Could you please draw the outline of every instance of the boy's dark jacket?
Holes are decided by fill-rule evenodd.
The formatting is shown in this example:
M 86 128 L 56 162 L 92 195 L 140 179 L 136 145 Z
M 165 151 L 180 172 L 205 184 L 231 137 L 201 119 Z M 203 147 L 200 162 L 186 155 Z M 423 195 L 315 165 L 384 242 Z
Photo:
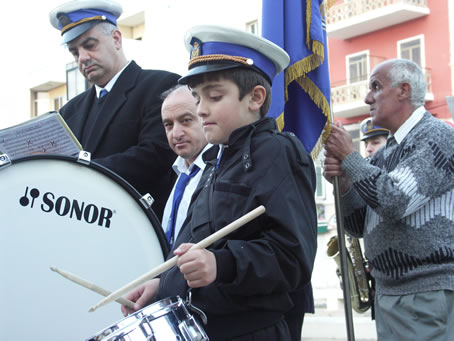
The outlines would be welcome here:
M 228 147 L 224 149 L 219 165 L 216 169 L 218 146 L 212 148 L 203 155 L 207 165 L 198 188 L 194 194 L 187 218 L 175 243 L 175 247 L 184 242 L 196 243 L 260 205 L 265 205 L 265 213 L 207 249 L 215 253 L 217 262 L 217 278 L 215 283 L 202 288 L 192 289 L 193 304 L 204 311 L 209 319 L 205 329 L 211 340 L 224 340 L 272 325 L 283 318 L 283 314 L 293 306 L 288 293 L 304 286 L 310 281 L 316 250 L 317 224 L 314 194 L 316 183 L 313 162 L 298 139 L 292 134 L 281 134 L 276 129 L 275 120 L 265 118 L 236 130 L 229 137 Z M 179 269 L 175 267 L 162 275 L 157 299 L 178 295 L 185 298 L 188 287 Z

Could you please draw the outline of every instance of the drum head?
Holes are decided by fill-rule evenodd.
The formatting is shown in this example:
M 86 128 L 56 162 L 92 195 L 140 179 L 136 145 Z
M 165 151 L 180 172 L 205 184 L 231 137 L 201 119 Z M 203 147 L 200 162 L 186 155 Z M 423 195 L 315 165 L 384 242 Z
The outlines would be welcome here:
M 139 200 L 140 195 L 126 182 L 101 166 L 93 163 L 89 166 L 83 165 L 68 157 L 40 156 L 16 160 L 13 165 L 0 169 L 1 186 L 0 205 L 2 214 L 0 228 L 2 243 L 0 250 L 0 298 L 1 302 L 0 323 L 1 340 L 15 340 L 82 341 L 122 317 L 119 303 L 113 302 L 89 314 L 89 308 L 104 298 L 64 278 L 50 270 L 51 266 L 70 272 L 107 290 L 114 291 L 163 262 L 168 251 L 164 234 L 160 225 L 151 209 L 146 209 Z

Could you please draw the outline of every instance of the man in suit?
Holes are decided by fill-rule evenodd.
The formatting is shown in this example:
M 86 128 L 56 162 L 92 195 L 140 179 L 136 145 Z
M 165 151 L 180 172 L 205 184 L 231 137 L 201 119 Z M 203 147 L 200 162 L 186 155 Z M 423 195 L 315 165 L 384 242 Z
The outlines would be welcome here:
M 201 155 L 212 146 L 207 141 L 205 137 L 202 124 L 197 115 L 197 103 L 190 89 L 185 85 L 177 85 L 162 94 L 163 101 L 161 113 L 162 117 L 162 123 L 165 129 L 169 146 L 171 147 L 178 156 L 172 167 L 178 178 L 168 199 L 163 215 L 162 226 L 171 247 L 176 239 L 186 218 L 190 203 L 193 195 L 202 176 L 205 165 Z
M 175 178 L 171 166 L 176 156 L 168 145 L 160 114 L 162 101 L 159 95 L 176 84 L 179 76 L 175 74 L 159 70 L 143 70 L 133 61 L 127 61 L 122 48 L 122 36 L 117 27 L 116 20 L 122 13 L 122 6 L 110 0 L 81 0 L 64 3 L 49 13 L 51 24 L 62 32 L 63 42 L 74 57 L 80 71 L 86 79 L 94 85 L 86 91 L 72 99 L 59 111 L 82 145 L 83 149 L 90 152 L 94 160 L 118 174 L 131 184 L 142 194 L 150 193 L 155 200 L 152 208 L 160 220 L 166 201 Z

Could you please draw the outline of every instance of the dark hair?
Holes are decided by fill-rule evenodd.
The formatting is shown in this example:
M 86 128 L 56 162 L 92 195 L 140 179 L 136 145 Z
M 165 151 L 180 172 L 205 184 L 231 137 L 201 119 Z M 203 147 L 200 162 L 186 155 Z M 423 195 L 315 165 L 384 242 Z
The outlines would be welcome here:
M 263 86 L 266 91 L 266 97 L 264 102 L 260 109 L 260 116 L 263 117 L 267 114 L 271 101 L 271 86 L 268 80 L 260 73 L 254 70 L 246 68 L 239 67 L 237 68 L 233 68 L 195 75 L 188 79 L 188 84 L 191 89 L 206 81 L 213 81 L 221 79 L 229 80 L 236 84 L 239 89 L 239 100 L 243 100 L 244 96 L 251 92 L 254 87 L 258 85 Z

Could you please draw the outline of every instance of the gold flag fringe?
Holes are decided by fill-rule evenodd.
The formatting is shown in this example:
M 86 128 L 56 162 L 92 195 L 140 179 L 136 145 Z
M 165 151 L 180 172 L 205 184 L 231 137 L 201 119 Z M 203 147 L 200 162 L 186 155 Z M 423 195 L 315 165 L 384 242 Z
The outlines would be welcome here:
M 327 118 L 327 120 L 320 136 L 316 144 L 311 152 L 312 159 L 316 160 L 320 152 L 323 148 L 323 146 L 331 131 L 330 107 L 329 103 L 326 98 L 322 92 L 312 80 L 307 77 L 302 77 L 296 80 L 301 87 L 305 91 L 316 105 L 320 108 L 323 113 Z
M 287 89 L 289 84 L 294 81 L 301 77 L 303 77 L 308 73 L 314 70 L 318 67 L 323 63 L 323 56 L 315 55 L 317 54 L 313 54 L 295 63 L 286 69 L 284 78 L 285 78 L 284 84 L 285 88 L 285 100 L 288 101 L 288 93 Z
M 312 80 L 307 77 L 307 73 L 313 70 L 323 62 L 323 58 L 314 54 L 294 64 L 285 71 L 285 103 L 288 99 L 288 86 L 292 81 L 296 81 L 312 100 L 316 106 L 320 109 L 327 119 L 326 123 L 321 135 L 313 149 L 311 155 L 314 160 L 317 159 L 319 153 L 322 149 L 325 142 L 328 137 L 331 130 L 331 123 L 330 106 L 327 99 L 322 92 Z M 279 120 L 277 123 L 280 130 L 284 127 L 284 115 L 282 114 L 275 120 Z
M 330 105 L 322 92 L 313 81 L 308 78 L 307 74 L 320 66 L 324 60 L 324 46 L 322 42 L 316 40 L 312 41 L 310 34 L 310 30 L 312 15 L 312 1 L 306 1 L 306 42 L 308 49 L 314 53 L 288 67 L 285 71 L 285 79 L 284 83 L 285 95 L 285 103 L 288 99 L 288 85 L 296 80 L 300 86 L 309 96 L 326 117 L 327 121 L 318 140 L 311 153 L 313 160 L 317 159 L 318 155 L 322 149 L 324 144 L 330 133 L 331 129 L 331 123 Z M 276 118 L 277 125 L 280 131 L 284 128 L 284 112 Z M 335 1 L 329 1 L 328 5 L 324 1 L 323 5 L 327 5 L 331 7 Z
M 275 120 L 278 127 L 278 130 L 281 131 L 283 130 L 285 124 L 284 119 L 284 113 L 282 112 Z
M 311 50 L 311 40 L 310 31 L 312 15 L 312 0 L 307 0 L 306 3 L 306 44 L 308 49 Z

